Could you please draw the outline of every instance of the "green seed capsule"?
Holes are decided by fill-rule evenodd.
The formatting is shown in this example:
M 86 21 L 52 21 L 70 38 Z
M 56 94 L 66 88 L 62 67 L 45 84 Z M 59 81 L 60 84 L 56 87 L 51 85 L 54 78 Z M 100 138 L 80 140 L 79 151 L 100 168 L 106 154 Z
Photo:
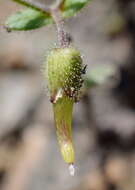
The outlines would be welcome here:
M 66 48 L 58 48 L 51 50 L 47 57 L 47 70 L 48 87 L 50 94 L 50 99 L 53 104 L 53 108 L 55 121 L 56 129 L 57 136 L 60 147 L 61 153 L 66 163 L 71 164 L 74 162 L 74 151 L 72 141 L 71 127 L 73 106 L 74 103 L 78 97 L 79 92 L 83 82 L 82 75 L 84 71 L 84 67 L 82 63 L 82 58 L 81 60 L 80 52 L 74 48 L 70 47 Z

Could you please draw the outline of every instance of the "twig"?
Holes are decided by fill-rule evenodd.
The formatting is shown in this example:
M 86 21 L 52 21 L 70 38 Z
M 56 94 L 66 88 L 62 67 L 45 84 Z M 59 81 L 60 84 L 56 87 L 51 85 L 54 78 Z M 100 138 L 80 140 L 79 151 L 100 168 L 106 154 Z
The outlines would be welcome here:
M 63 2 L 65 0 L 56 0 L 56 2 L 50 7 L 54 8 L 52 7 L 57 8 L 59 9 L 59 8 Z
M 58 42 L 60 47 L 63 48 L 68 47 L 70 43 L 70 40 L 69 40 L 67 32 L 64 30 L 64 22 L 62 18 L 61 19 L 61 15 L 58 9 L 57 8 L 55 9 L 51 9 L 51 13 L 53 18 L 56 25 L 58 38 Z
M 56 2 L 51 8 L 51 14 L 53 18 L 56 25 L 58 38 L 58 42 L 60 47 L 63 48 L 68 47 L 70 43 L 70 41 L 68 37 L 68 35 L 64 28 L 64 22 L 61 15 L 60 11 L 60 7 L 63 1 L 64 0 L 56 0 Z

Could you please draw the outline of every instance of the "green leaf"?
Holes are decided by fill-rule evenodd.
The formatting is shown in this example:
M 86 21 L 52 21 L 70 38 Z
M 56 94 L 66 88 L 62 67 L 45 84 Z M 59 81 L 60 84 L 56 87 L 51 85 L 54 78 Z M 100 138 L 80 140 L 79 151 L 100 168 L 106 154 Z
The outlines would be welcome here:
M 8 18 L 5 24 L 5 26 L 9 31 L 16 30 L 30 30 L 42 27 L 43 26 L 53 23 L 53 21 L 50 15 L 46 14 L 36 10 L 29 8 L 26 9 L 21 11 L 20 11 L 13 15 Z
M 62 13 L 64 18 L 73 16 L 74 15 L 81 9 L 89 2 L 91 1 L 89 0 L 65 0 L 64 2 L 61 11 L 62 9 Z

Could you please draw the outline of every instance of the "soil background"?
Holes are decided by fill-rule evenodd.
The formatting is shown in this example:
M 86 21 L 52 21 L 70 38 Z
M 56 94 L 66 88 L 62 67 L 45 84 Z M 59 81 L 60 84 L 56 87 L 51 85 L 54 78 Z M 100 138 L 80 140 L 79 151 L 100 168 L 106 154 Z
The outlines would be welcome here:
M 0 189 L 5 190 L 66 190 L 135 190 L 135 184 L 135 99 L 135 55 L 135 4 L 134 0 L 94 0 L 77 15 L 65 21 L 65 26 L 72 39 L 76 47 L 82 52 L 84 63 L 88 65 L 87 70 L 88 75 L 95 66 L 107 68 L 113 66 L 113 72 L 102 84 L 89 87 L 86 91 L 80 102 L 75 105 L 73 120 L 73 136 L 76 153 L 76 173 L 74 177 L 69 176 L 68 167 L 63 161 L 60 155 L 56 139 L 52 108 L 49 100 L 46 82 L 42 73 L 42 66 L 45 61 L 45 57 L 47 53 L 57 42 L 56 29 L 54 25 L 31 31 L 23 32 L 8 32 L 4 29 L 3 24 L 8 16 L 23 8 L 9 0 L 0 0 Z M 101 71 L 98 76 L 102 75 Z

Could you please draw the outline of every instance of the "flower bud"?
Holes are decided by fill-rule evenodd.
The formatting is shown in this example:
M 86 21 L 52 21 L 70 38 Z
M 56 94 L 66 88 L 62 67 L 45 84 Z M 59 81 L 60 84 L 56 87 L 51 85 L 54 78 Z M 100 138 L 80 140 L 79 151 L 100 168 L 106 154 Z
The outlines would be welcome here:
M 47 67 L 46 72 L 47 70 L 48 87 L 50 94 L 50 100 L 53 104 L 53 108 L 55 121 L 56 131 L 57 136 L 60 147 L 61 153 L 66 163 L 71 164 L 74 162 L 74 151 L 72 141 L 71 127 L 72 119 L 73 104 L 78 98 L 79 92 L 83 82 L 82 75 L 83 73 L 84 75 L 84 65 L 83 67 L 81 56 L 79 51 L 72 47 L 67 47 L 65 48 L 56 48 L 50 51 L 50 52 L 47 57 Z

